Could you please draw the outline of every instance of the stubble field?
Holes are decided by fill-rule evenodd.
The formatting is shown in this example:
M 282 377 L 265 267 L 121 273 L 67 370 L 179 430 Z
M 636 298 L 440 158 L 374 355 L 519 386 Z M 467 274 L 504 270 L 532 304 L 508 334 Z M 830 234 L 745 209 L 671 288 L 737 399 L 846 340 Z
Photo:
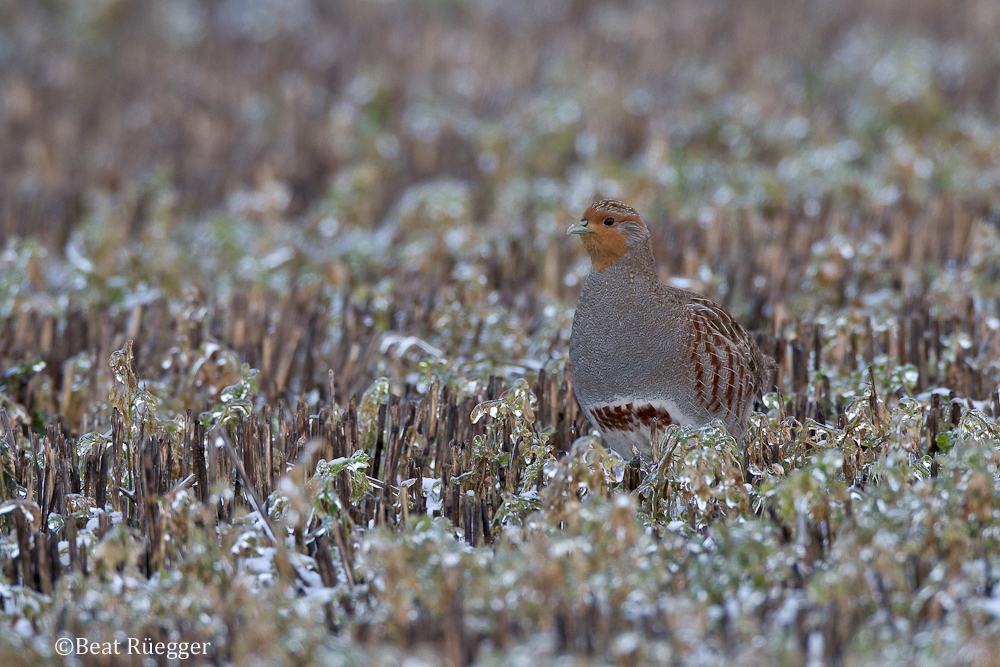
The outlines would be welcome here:
M 1000 2 L 684 1 L 673 3 L 231 0 L 61 2 L 0 4 L 0 663 L 145 665 L 141 655 L 59 657 L 55 640 L 208 642 L 211 664 L 359 664 L 994 665 L 1000 652 L 1000 79 Z M 751 420 L 749 442 L 736 444 L 720 427 L 667 429 L 654 460 L 636 468 L 604 448 L 575 403 L 567 354 L 573 308 L 590 262 L 565 228 L 599 195 L 624 199 L 645 215 L 663 281 L 708 295 L 726 307 L 779 363 L 777 386 Z

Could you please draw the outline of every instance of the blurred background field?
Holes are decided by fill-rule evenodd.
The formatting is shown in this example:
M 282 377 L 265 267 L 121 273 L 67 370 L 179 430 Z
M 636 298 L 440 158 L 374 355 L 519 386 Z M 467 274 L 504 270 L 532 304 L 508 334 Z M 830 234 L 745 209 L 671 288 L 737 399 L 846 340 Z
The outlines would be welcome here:
M 4 664 L 60 662 L 51 647 L 60 635 L 213 642 L 218 664 L 546 663 L 574 656 L 590 664 L 995 665 L 1000 647 L 1000 426 L 1000 1 L 691 0 L 686 2 L 273 0 L 17 1 L 0 3 L 0 652 Z M 597 197 L 622 198 L 640 210 L 651 231 L 663 280 L 711 296 L 729 309 L 779 362 L 778 388 L 754 420 L 746 451 L 714 429 L 668 432 L 660 459 L 638 470 L 603 450 L 576 406 L 566 359 L 573 305 L 590 262 L 564 229 Z

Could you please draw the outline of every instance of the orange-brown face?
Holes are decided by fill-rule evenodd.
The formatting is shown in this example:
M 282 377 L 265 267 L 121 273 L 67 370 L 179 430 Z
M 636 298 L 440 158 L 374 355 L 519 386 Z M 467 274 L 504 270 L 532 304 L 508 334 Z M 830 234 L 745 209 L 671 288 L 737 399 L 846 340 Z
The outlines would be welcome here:
M 585 212 L 581 221 L 571 226 L 567 233 L 580 235 L 583 244 L 591 259 L 595 270 L 599 272 L 603 271 L 627 254 L 630 248 L 629 240 L 648 233 L 638 214 L 632 209 L 618 202 L 603 200 L 588 208 Z

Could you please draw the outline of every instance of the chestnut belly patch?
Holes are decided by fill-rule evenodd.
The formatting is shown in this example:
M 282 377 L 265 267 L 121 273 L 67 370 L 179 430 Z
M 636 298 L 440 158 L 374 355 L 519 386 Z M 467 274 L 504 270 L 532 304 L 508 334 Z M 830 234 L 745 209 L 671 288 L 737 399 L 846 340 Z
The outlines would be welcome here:
M 629 402 L 622 404 L 612 404 L 592 407 L 591 411 L 596 426 L 603 431 L 632 431 L 642 427 L 650 428 L 654 425 L 660 428 L 679 423 L 665 408 L 647 403 L 635 402 Z

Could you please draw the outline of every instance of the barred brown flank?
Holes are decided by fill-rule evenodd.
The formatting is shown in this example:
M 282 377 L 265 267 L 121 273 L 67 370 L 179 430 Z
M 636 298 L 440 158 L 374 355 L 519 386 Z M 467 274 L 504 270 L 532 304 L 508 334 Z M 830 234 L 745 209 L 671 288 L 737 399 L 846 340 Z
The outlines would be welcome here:
M 746 411 L 746 404 L 751 394 L 761 394 L 770 371 L 770 365 L 756 347 L 745 330 L 727 313 L 713 302 L 702 297 L 695 296 L 688 304 L 692 324 L 689 344 L 697 378 L 696 393 L 709 412 L 718 413 L 720 418 L 726 415 L 739 419 Z M 701 377 L 705 365 L 712 376 L 711 391 L 706 394 Z M 726 383 L 726 389 L 720 393 L 719 381 Z

